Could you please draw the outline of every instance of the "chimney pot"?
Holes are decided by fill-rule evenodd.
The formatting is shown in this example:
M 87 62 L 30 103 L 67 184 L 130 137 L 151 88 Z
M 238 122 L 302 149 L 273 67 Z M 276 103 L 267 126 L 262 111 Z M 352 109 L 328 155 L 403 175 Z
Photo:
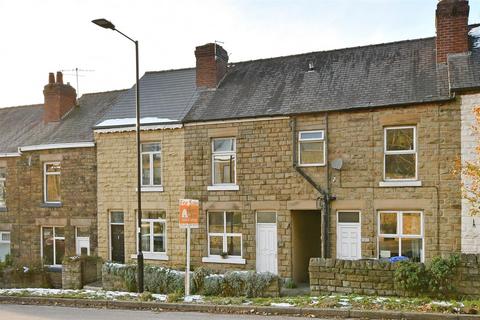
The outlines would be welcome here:
M 49 78 L 48 83 L 50 84 L 54 84 L 55 82 L 55 78 L 54 73 L 49 73 Z
M 63 84 L 63 73 L 59 71 L 57 71 L 56 78 L 56 83 L 59 84 Z

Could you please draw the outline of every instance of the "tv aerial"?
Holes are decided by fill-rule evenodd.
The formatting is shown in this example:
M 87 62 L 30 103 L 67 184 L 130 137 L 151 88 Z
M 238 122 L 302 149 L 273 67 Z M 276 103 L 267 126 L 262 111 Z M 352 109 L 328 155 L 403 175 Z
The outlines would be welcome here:
M 60 70 L 64 75 L 69 76 L 74 76 L 76 79 L 76 91 L 78 96 L 80 96 L 79 85 L 79 77 L 84 77 L 86 76 L 82 74 L 84 73 L 93 72 L 96 70 L 86 69 L 75 68 L 73 69 L 66 69 Z

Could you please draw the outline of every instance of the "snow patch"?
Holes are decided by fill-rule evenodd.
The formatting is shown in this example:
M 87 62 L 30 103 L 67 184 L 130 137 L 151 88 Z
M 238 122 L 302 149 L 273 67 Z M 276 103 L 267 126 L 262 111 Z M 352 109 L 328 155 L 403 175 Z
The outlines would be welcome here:
M 286 308 L 293 307 L 295 306 L 289 303 L 271 303 L 270 305 L 273 307 L 277 307 Z
M 124 118 L 120 119 L 110 119 L 103 121 L 96 126 L 100 127 L 118 126 L 131 125 L 135 125 L 136 123 L 136 118 Z M 141 118 L 140 122 L 142 125 L 149 124 L 167 123 L 179 121 L 166 118 L 148 117 L 144 117 L 146 118 Z
M 480 48 L 480 27 L 477 27 L 470 30 L 469 35 L 475 38 L 474 41 L 474 45 L 473 43 L 474 48 Z
M 185 296 L 184 298 L 184 302 L 190 303 L 195 302 L 201 302 L 203 301 L 203 297 L 199 295 L 192 295 L 188 296 Z

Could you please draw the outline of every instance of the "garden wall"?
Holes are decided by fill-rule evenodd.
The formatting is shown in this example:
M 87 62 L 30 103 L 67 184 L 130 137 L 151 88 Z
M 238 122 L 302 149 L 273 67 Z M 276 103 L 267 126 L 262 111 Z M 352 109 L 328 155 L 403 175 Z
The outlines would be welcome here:
M 51 288 L 51 282 L 47 273 L 42 270 L 30 270 L 21 268 L 12 268 L 14 267 L 5 269 L 0 272 L 0 288 Z
M 101 278 L 101 271 L 102 263 L 100 259 L 96 257 L 85 257 L 74 257 L 66 259 L 63 264 L 62 273 L 62 288 L 67 289 L 82 289 L 84 285 L 94 282 Z
M 386 296 L 406 296 L 406 292 L 396 287 L 394 280 L 394 275 L 397 264 L 375 260 L 360 260 L 354 261 L 318 258 L 311 258 L 309 268 L 311 295 L 317 295 L 328 293 L 377 295 Z M 457 295 L 474 298 L 480 298 L 480 255 L 468 254 L 462 254 L 458 265 L 454 283 Z

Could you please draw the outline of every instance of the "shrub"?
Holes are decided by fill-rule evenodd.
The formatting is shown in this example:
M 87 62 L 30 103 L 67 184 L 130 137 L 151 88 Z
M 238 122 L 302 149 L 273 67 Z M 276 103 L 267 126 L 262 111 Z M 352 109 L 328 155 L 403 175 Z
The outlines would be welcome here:
M 435 296 L 444 297 L 449 296 L 455 291 L 454 278 L 456 274 L 456 269 L 460 261 L 460 257 L 457 255 L 452 255 L 446 259 L 439 257 L 435 257 L 432 261 L 429 267 L 429 271 L 430 275 L 429 280 L 429 287 L 432 292 Z
M 414 295 L 425 294 L 437 297 L 447 297 L 456 291 L 455 290 L 454 279 L 456 275 L 456 269 L 461 258 L 457 255 L 451 255 L 449 258 L 435 257 L 430 264 L 426 266 L 423 264 L 406 261 L 399 262 L 394 274 L 394 280 L 397 287 L 402 289 L 409 293 Z
M 397 268 L 394 274 L 395 282 L 399 288 L 408 292 L 417 293 L 423 293 L 428 286 L 428 275 L 425 268 L 424 264 L 417 263 L 409 261 L 402 261 L 397 263 Z
M 241 271 L 230 271 L 223 275 L 215 274 L 211 274 L 210 270 L 203 267 L 199 267 L 192 273 L 191 282 L 192 292 L 206 295 L 239 296 L 258 297 L 264 295 L 265 291 L 273 281 L 278 281 L 278 276 L 268 273 L 260 273 Z M 184 294 L 185 272 L 179 271 L 157 266 L 146 265 L 144 272 L 144 282 L 145 290 L 152 293 L 173 294 L 171 298 Z M 119 278 L 123 281 L 125 288 L 130 291 L 136 291 L 136 281 L 137 265 L 123 265 L 112 263 L 105 263 L 102 270 L 104 276 L 112 275 Z

